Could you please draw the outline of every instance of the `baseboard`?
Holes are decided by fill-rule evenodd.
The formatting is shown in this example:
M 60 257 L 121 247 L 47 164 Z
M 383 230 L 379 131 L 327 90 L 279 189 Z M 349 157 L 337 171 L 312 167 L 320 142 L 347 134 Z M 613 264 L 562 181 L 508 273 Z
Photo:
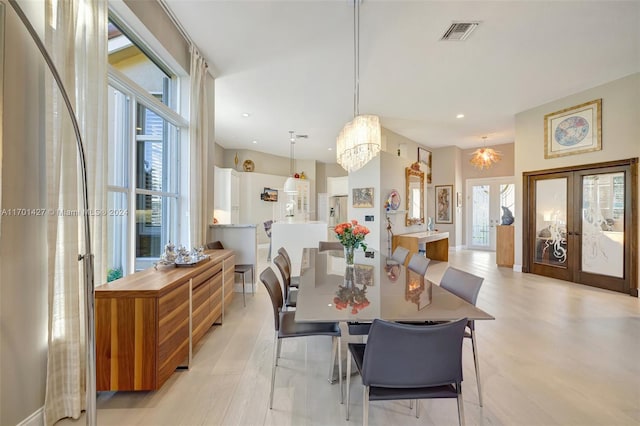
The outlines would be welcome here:
M 516 272 L 522 272 L 522 265 L 514 264 L 513 267 L 513 271 Z
M 16 425 L 19 426 L 44 426 L 44 407 L 41 407 L 33 413 L 28 417 Z

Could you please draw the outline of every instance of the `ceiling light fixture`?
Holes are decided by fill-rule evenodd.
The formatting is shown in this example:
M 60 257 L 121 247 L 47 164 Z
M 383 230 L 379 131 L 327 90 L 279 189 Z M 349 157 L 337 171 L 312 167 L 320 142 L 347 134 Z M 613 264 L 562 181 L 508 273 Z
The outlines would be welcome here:
M 502 154 L 498 151 L 491 148 L 486 148 L 486 142 L 487 136 L 483 136 L 482 138 L 484 142 L 484 147 L 476 149 L 472 154 L 472 159 L 471 157 L 470 163 L 477 168 L 482 169 L 487 169 L 502 159 Z
M 247 112 L 243 113 L 242 112 L 242 117 L 246 117 L 244 118 L 250 117 L 250 113 L 245 113 Z
M 259 142 L 257 140 L 253 140 L 252 142 L 253 144 L 257 144 Z
M 381 149 L 381 132 L 379 118 L 377 115 L 359 115 L 359 50 L 360 4 L 361 0 L 353 0 L 354 8 L 354 119 L 346 124 L 338 135 L 336 145 L 336 154 L 337 162 L 346 170 L 350 173 L 359 169 L 367 163 L 377 155 Z
M 463 114 L 458 114 L 457 113 L 456 118 L 460 119 L 465 117 L 465 115 Z

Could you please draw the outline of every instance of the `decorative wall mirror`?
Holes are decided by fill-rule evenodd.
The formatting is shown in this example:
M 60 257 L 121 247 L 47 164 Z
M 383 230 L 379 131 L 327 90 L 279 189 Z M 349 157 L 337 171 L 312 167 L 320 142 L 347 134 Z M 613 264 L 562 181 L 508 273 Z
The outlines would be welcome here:
M 424 173 L 418 169 L 406 168 L 406 226 L 425 224 L 424 213 Z

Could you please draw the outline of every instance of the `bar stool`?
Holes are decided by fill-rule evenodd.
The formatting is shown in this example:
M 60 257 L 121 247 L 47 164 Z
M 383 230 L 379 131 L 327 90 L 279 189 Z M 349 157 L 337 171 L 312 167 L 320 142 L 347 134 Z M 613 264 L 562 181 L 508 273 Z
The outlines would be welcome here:
M 254 273 L 254 269 L 252 264 L 235 264 L 234 274 L 242 274 L 242 281 L 243 303 L 244 307 L 246 307 L 246 300 L 245 281 L 246 273 L 251 271 L 251 279 L 252 286 L 255 280 Z

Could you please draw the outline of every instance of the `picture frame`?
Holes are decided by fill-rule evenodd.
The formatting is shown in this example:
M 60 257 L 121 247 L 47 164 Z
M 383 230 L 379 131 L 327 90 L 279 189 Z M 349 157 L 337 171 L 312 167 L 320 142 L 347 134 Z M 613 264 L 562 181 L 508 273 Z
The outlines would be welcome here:
M 588 102 L 548 114 L 544 116 L 545 149 L 544 154 L 545 159 L 553 158 L 602 150 L 602 130 L 601 126 L 602 116 L 602 98 Z
M 435 185 L 435 201 L 436 205 L 435 214 L 435 222 L 445 224 L 453 224 L 453 199 L 452 201 L 453 193 L 453 185 Z
M 426 182 L 428 184 L 432 183 L 432 152 L 418 146 L 418 162 L 424 164 L 426 168 L 425 172 Z
M 354 188 L 352 193 L 353 195 L 352 200 L 352 204 L 354 208 L 371 208 L 375 205 L 373 204 L 374 198 L 374 187 L 368 188 Z
M 271 202 L 277 202 L 278 200 L 278 190 L 276 189 L 269 188 L 265 187 L 260 195 L 260 199 L 264 201 Z
M 374 265 L 354 264 L 354 283 L 359 284 L 370 287 L 374 285 Z

